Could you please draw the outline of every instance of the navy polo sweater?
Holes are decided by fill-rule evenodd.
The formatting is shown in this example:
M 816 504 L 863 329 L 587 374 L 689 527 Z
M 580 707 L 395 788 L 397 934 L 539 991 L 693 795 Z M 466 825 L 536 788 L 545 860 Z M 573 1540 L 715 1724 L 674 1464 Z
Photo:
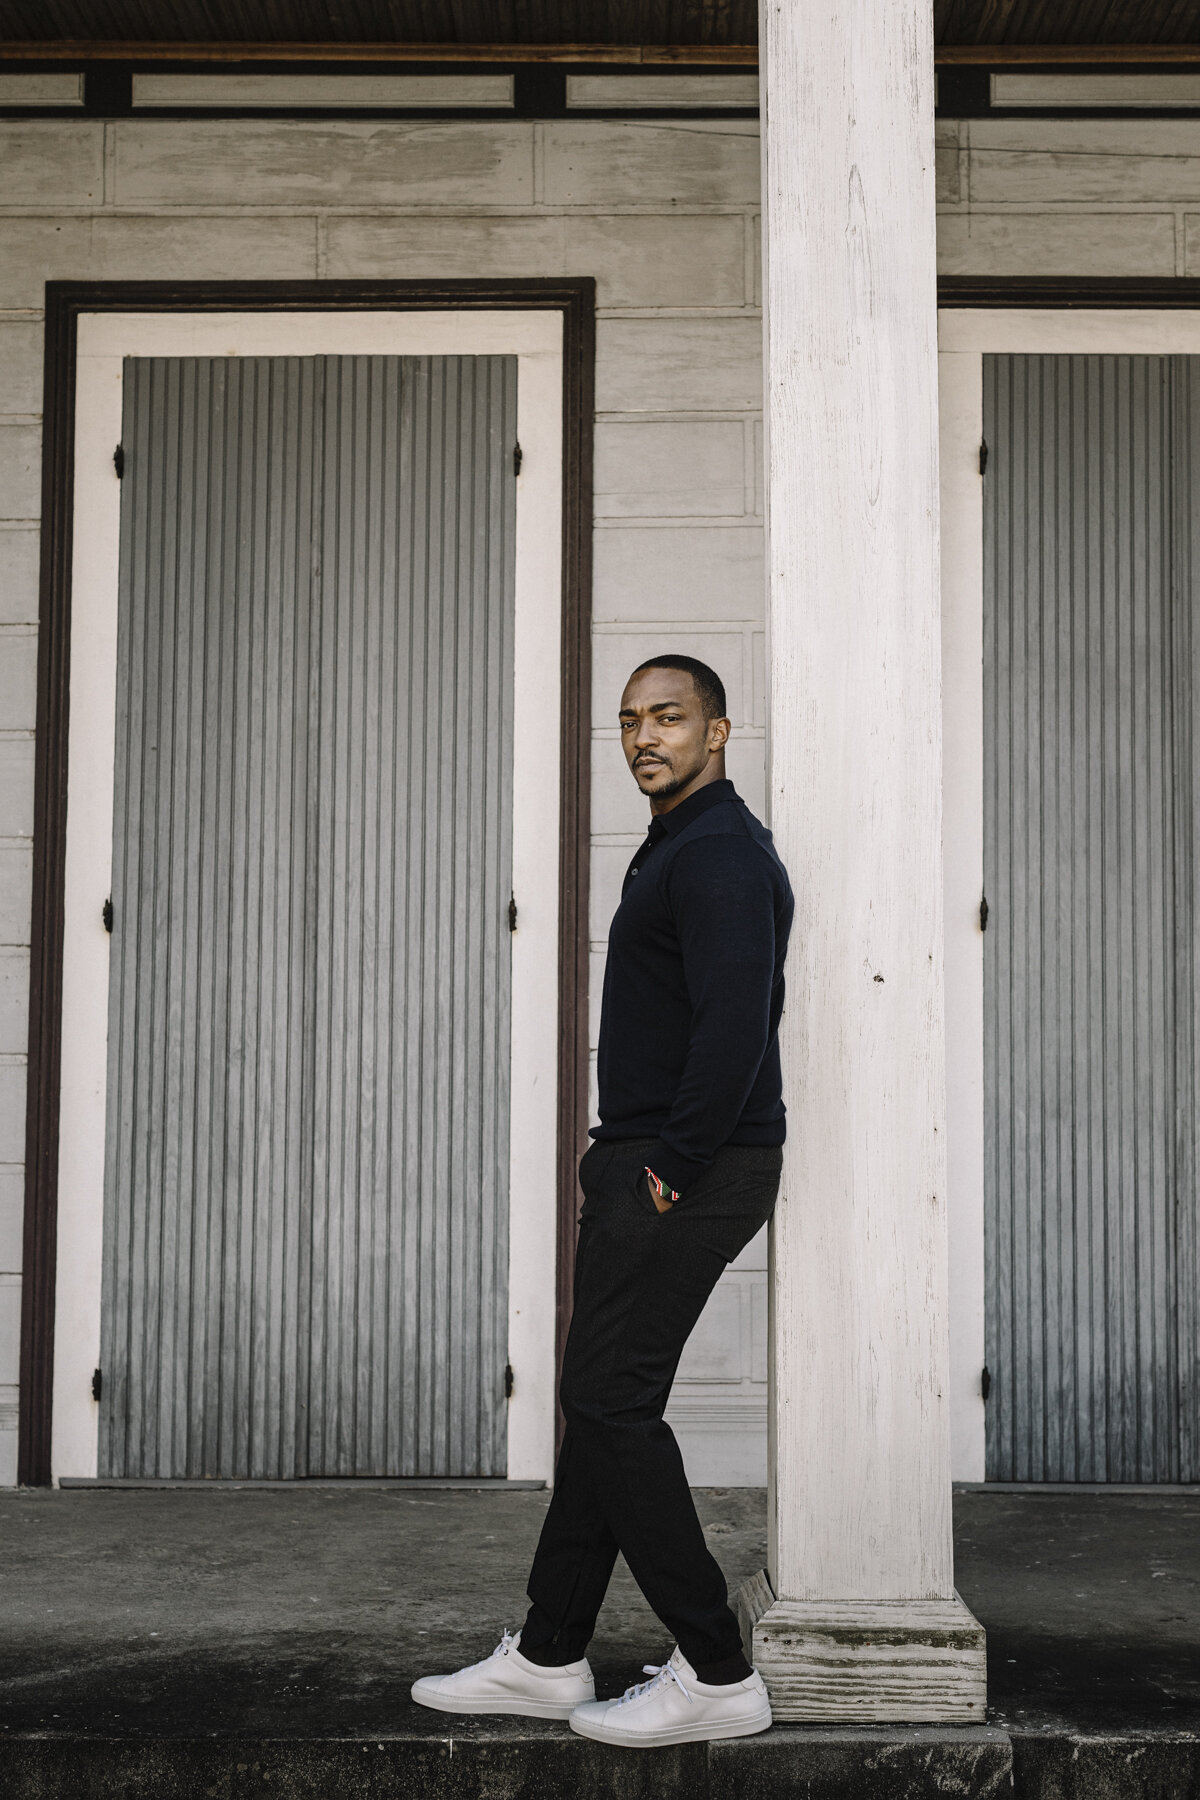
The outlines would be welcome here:
M 784 1142 L 785 1122 L 777 1033 L 784 997 L 783 969 L 794 905 L 788 877 L 768 830 L 751 814 L 729 780 L 704 785 L 668 813 L 654 816 L 646 839 L 631 862 L 609 933 L 598 1056 L 599 1124 L 590 1135 L 600 1139 L 658 1138 L 647 1162 L 667 1185 L 684 1195 L 723 1144 L 774 1146 Z

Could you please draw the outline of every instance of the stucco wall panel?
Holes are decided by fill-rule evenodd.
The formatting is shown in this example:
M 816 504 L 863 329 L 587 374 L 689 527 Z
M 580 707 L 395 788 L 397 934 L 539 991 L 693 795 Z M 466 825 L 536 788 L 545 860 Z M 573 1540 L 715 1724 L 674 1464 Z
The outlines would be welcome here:
M 718 318 L 654 317 L 631 319 L 601 319 L 597 326 L 597 406 L 598 412 L 759 411 L 762 403 L 761 323 L 757 315 L 740 314 Z
M 24 1155 L 26 1073 L 23 1059 L 0 1053 L 0 1165 L 22 1163 Z
M 35 723 L 37 638 L 35 630 L 29 627 L 13 627 L 5 630 L 0 639 L 0 719 L 4 722 L 0 729 L 32 731 Z
M 741 420 L 679 420 L 664 422 L 602 421 L 596 427 L 594 492 L 597 517 L 722 517 L 743 515 L 753 507 L 753 496 L 747 494 L 746 428 Z
M 1189 276 L 1194 276 L 1200 273 L 1200 214 L 1190 213 L 1183 216 L 1182 246 L 1184 265 L 1183 272 Z
M 32 873 L 32 845 L 30 839 L 13 843 L 0 839 L 0 945 L 28 945 L 30 933 L 30 916 Z M 27 962 L 21 973 L 21 982 L 27 986 L 28 971 Z M 23 1040 L 16 1048 L 23 1053 L 26 1045 Z M 24 985 L 21 998 L 24 1004 Z
M 710 621 L 762 617 L 763 547 L 761 530 L 751 527 L 606 527 L 596 532 L 594 555 L 594 613 L 598 622 L 625 620 L 685 620 Z
M 41 424 L 13 424 L 0 420 L 0 520 L 36 520 L 40 515 L 40 491 L 41 479 L 40 458 Z
M 1176 218 L 1172 212 L 1139 212 L 1110 214 L 1047 212 L 985 212 L 973 211 L 943 215 L 938 226 L 938 267 L 941 274 L 1040 275 L 1044 274 L 1172 276 L 1176 271 Z
M 24 1180 L 22 1168 L 10 1166 L 0 1167 L 0 1273 L 13 1273 L 20 1269 L 23 1220 Z
M 40 321 L 23 319 L 17 320 L 0 318 L 0 414 L 40 415 L 42 406 L 42 329 Z
M 592 755 L 591 822 L 595 839 L 622 835 L 637 843 L 646 829 L 646 811 L 644 802 L 626 771 L 623 753 L 615 729 L 598 724 L 593 736 Z
M 972 206 L 998 202 L 1114 206 L 1139 202 L 1150 205 L 1200 200 L 1200 134 L 1193 120 L 1036 119 L 972 120 L 969 125 L 969 199 Z
M 745 223 L 741 215 L 656 214 L 648 216 L 564 216 L 564 274 L 597 276 L 597 307 L 660 307 L 693 308 L 741 305 L 747 301 Z
M 557 216 L 448 217 L 432 218 L 377 215 L 330 217 L 325 226 L 325 249 L 322 273 L 328 277 L 471 278 L 485 271 L 494 277 L 548 276 L 563 273 L 564 222 Z
M 756 735 L 748 728 L 733 736 L 727 752 L 727 771 L 751 810 L 760 818 L 765 818 L 767 807 L 766 774 L 766 744 L 764 735 Z
M 644 834 L 644 830 L 634 834 L 627 843 L 593 843 L 589 934 L 594 949 L 602 951 L 613 915 L 620 900 L 623 877 L 633 853 Z
M 549 122 L 542 125 L 542 200 L 549 205 L 572 207 L 596 206 L 610 212 L 671 203 L 715 208 L 755 205 L 759 190 L 759 139 L 757 122 L 732 120 L 660 121 L 626 120 L 609 122 L 579 121 Z
M 0 1054 L 24 1055 L 27 1042 L 27 1008 L 29 977 L 29 953 L 27 949 L 11 945 L 0 946 Z
M 100 122 L 30 120 L 0 122 L 0 168 L 4 169 L 0 203 L 5 207 L 39 207 L 56 210 L 65 207 L 98 205 L 102 202 L 104 173 L 104 127 Z
M 31 838 L 33 818 L 34 747 L 32 734 L 21 736 L 0 736 L 0 838 Z
M 958 121 L 938 121 L 935 134 L 935 169 L 936 199 L 939 204 L 957 202 L 961 197 L 958 134 Z
M 45 281 L 54 279 L 313 279 L 317 273 L 317 224 L 312 216 L 230 217 L 226 214 L 178 217 L 158 215 L 5 219 L 2 229 L 4 253 L 0 258 L 0 307 L 41 308 Z
M 15 1384 L 19 1365 L 20 1294 L 19 1284 L 10 1273 L 0 1273 L 0 1394 L 6 1386 Z
M 295 205 L 393 205 L 504 207 L 529 204 L 533 199 L 533 125 L 512 123 L 305 121 L 136 121 L 115 124 L 114 196 L 116 205 L 233 205 L 252 207 Z
M 40 551 L 40 536 L 35 526 L 0 526 L 0 624 L 35 623 L 38 615 L 38 582 Z

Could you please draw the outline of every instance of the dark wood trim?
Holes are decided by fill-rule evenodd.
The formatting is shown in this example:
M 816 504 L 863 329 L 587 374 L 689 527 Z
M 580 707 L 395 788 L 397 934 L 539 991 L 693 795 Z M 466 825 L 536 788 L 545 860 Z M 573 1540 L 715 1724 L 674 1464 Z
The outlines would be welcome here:
M 18 1483 L 38 1486 L 49 1481 L 55 1288 L 63 931 L 63 881 L 66 820 L 72 518 L 75 361 L 75 319 L 48 304 L 45 324 L 39 628 L 36 714 L 34 820 L 22 1292 L 20 1341 Z
M 698 45 L 575 43 L 560 44 L 246 41 L 183 42 L 136 40 L 0 40 L 0 62 L 86 63 L 112 60 L 143 63 L 231 64 L 272 62 L 280 64 L 426 64 L 582 64 L 748 70 L 759 67 L 758 44 Z M 1158 44 L 1119 43 L 1083 44 L 942 43 L 934 47 L 935 66 L 1086 68 L 1113 65 L 1185 66 L 1200 63 L 1200 43 Z
M 578 1198 L 577 1165 L 587 1143 L 589 1111 L 589 1041 L 588 1018 L 590 856 L 591 637 L 593 449 L 595 324 L 593 304 L 564 346 L 564 490 L 577 496 L 578 521 L 564 533 L 564 597 L 561 684 L 562 802 L 560 812 L 560 885 L 559 1122 L 557 1148 L 556 1372 L 561 1370 L 573 1300 Z M 556 1450 L 565 1423 L 556 1402 Z
M 21 1337 L 19 1483 L 44 1486 L 51 1480 L 51 1454 L 63 949 L 63 890 L 68 760 L 75 351 L 79 314 L 123 311 L 541 309 L 561 312 L 564 333 L 563 605 L 560 839 L 560 988 L 558 1034 L 558 1335 L 564 1336 L 574 1256 L 577 1160 L 587 1129 L 587 1020 L 589 849 L 592 460 L 595 283 L 590 279 L 534 280 L 259 282 L 51 282 L 46 285 L 43 482 L 24 1248 Z
M 1185 65 L 1200 62 L 1200 43 L 1158 44 L 1121 43 L 1052 45 L 1027 43 L 1011 44 L 941 44 L 935 48 L 935 66 L 981 65 L 999 68 L 1012 66 L 1041 65 L 1058 68 L 1083 67 L 1117 64 L 1142 65 Z
M 181 42 L 134 40 L 0 40 L 0 62 L 82 63 L 113 60 L 146 63 L 230 64 L 272 62 L 282 64 L 340 63 L 385 64 L 582 64 L 748 70 L 759 67 L 758 44 L 711 45 L 414 43 L 288 42 Z M 1158 44 L 1119 43 L 1083 44 L 942 43 L 934 47 L 935 66 L 1086 68 L 1114 65 L 1183 67 L 1200 63 L 1200 43 Z
M 337 63 L 351 61 L 363 63 L 575 63 L 755 68 L 758 63 L 758 45 L 656 45 L 588 43 L 564 44 L 352 42 L 188 42 L 61 39 L 36 41 L 0 40 L 0 61 L 80 62 L 106 60 L 149 62 L 237 63 L 244 62 Z
M 1036 277 L 973 277 L 955 276 L 938 278 L 938 307 L 1095 309 L 1138 308 L 1158 310 L 1200 309 L 1200 278 L 1127 278 L 1058 276 Z

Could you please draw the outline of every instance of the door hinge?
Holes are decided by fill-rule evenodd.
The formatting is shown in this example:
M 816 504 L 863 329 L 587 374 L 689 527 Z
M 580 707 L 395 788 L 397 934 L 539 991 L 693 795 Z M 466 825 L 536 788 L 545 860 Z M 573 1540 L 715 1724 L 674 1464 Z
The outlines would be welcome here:
M 988 462 L 989 454 L 989 448 L 986 440 L 981 440 L 979 451 L 979 472 L 981 477 L 985 474 Z
M 113 930 L 114 920 L 113 900 L 109 897 L 104 901 L 102 909 L 102 920 L 105 931 L 110 934 Z
M 91 1382 L 91 1391 L 92 1397 L 95 1402 L 99 1402 L 101 1398 L 103 1382 L 102 1371 L 98 1368 L 94 1370 Z
M 506 1363 L 504 1374 L 504 1393 L 506 1399 L 511 1399 L 514 1389 L 514 1376 L 511 1364 Z
M 989 908 L 986 895 L 981 898 L 979 909 L 979 923 L 981 932 L 986 932 L 989 914 Z
M 514 897 L 510 897 L 508 909 L 508 921 L 510 932 L 515 932 L 517 928 L 518 908 Z
M 982 1399 L 986 1403 L 990 1393 L 991 1380 L 989 1368 L 985 1364 L 981 1371 L 980 1391 Z
M 514 478 L 520 475 L 523 458 L 523 451 L 519 443 L 514 444 L 513 453 L 513 468 Z
M 125 468 L 125 456 L 122 444 L 118 443 L 113 454 L 113 464 L 118 480 L 123 479 Z

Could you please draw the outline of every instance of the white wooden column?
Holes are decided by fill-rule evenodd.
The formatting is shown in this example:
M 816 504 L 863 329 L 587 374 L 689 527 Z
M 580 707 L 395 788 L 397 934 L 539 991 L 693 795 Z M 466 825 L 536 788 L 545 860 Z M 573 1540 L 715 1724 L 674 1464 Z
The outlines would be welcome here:
M 937 409 L 932 0 L 843 0 L 819 6 L 764 0 L 761 11 L 765 274 L 772 824 L 797 895 L 783 1036 L 788 1138 L 772 1265 L 772 1503 L 769 1576 L 775 1597 L 755 1626 L 754 1649 L 780 1718 L 981 1721 L 985 1695 L 983 1633 L 953 1590 L 949 1427 L 942 934 Z

